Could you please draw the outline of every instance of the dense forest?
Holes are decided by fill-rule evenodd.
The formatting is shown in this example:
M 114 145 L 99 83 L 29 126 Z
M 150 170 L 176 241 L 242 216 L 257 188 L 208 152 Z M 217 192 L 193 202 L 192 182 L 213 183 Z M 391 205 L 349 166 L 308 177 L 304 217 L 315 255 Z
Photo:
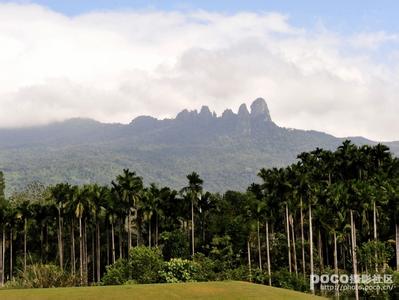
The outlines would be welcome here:
M 28 282 L 29 273 L 45 268 L 57 270 L 70 280 L 70 285 L 107 284 L 121 284 L 131 281 L 138 283 L 238 279 L 316 293 L 329 293 L 309 285 L 309 274 L 393 274 L 395 279 L 399 266 L 399 159 L 393 156 L 385 145 L 357 146 L 346 140 L 334 151 L 319 149 L 299 154 L 296 163 L 284 168 L 261 169 L 258 173 L 259 180 L 249 185 L 247 191 L 227 191 L 223 194 L 204 191 L 201 176 L 194 172 L 187 176 L 187 185 L 178 190 L 152 184 L 147 187 L 136 173 L 126 169 L 107 186 L 92 184 L 78 186 L 62 183 L 47 187 L 35 182 L 6 198 L 4 194 L 4 177 L 0 174 L 0 285 L 10 286 Z M 356 286 L 353 295 L 377 296 Z M 379 291 L 378 296 L 388 296 L 388 292 Z M 395 290 L 389 292 L 392 297 Z

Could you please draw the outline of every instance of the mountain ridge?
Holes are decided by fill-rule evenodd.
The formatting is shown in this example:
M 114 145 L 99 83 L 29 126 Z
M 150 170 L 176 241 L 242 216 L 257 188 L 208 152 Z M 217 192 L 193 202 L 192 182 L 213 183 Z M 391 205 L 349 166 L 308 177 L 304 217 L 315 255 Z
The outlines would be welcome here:
M 206 188 L 212 191 L 223 191 L 227 189 L 243 190 L 251 181 L 256 180 L 256 174 L 261 167 L 283 166 L 295 161 L 296 155 L 304 151 L 309 151 L 317 147 L 329 149 L 334 149 L 345 139 L 314 130 L 288 129 L 273 123 L 266 101 L 258 97 L 251 105 L 249 111 L 245 104 L 241 105 L 237 113 L 227 108 L 219 117 L 206 106 L 202 106 L 200 110 L 183 110 L 171 119 L 159 119 L 149 116 L 137 116 L 129 124 L 103 123 L 91 119 L 77 118 L 35 127 L 11 129 L 0 129 L 0 170 L 4 171 L 9 194 L 12 190 L 18 190 L 31 181 L 39 181 L 45 184 L 53 184 L 60 181 L 67 181 L 74 184 L 82 184 L 92 182 L 108 183 L 124 168 L 132 169 L 149 182 L 154 182 L 180 189 L 185 183 L 185 175 L 194 170 L 204 178 Z M 362 137 L 352 137 L 356 144 L 377 143 Z M 399 152 L 399 142 L 389 142 L 388 145 L 397 156 Z

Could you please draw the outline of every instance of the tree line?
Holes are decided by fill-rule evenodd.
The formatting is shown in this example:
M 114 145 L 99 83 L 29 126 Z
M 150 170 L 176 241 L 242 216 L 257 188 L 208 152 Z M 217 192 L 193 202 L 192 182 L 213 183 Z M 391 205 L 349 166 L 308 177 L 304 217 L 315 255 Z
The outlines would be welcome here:
M 90 184 L 79 186 L 63 183 L 48 187 L 34 183 L 6 198 L 4 194 L 4 178 L 0 172 L 0 286 L 32 262 L 55 263 L 62 269 L 80 277 L 80 285 L 100 282 L 107 266 L 113 264 L 120 258 L 126 258 L 131 248 L 141 245 L 160 248 L 169 259 L 177 256 L 189 258 L 200 252 L 207 256 L 216 248 L 226 252 L 226 262 L 231 268 L 244 265 L 248 272 L 248 279 L 254 282 L 257 271 L 266 274 L 267 284 L 272 285 L 273 273 L 284 269 L 295 277 L 309 278 L 310 274 L 331 273 L 381 273 L 399 269 L 399 160 L 389 152 L 389 148 L 381 144 L 373 146 L 357 146 L 346 140 L 334 151 L 319 149 L 299 154 L 295 164 L 282 168 L 260 169 L 258 182 L 251 184 L 246 191 L 227 191 L 223 194 L 204 191 L 202 178 L 195 172 L 187 176 L 187 185 L 180 190 L 143 183 L 143 179 L 134 172 L 126 169 L 109 185 Z

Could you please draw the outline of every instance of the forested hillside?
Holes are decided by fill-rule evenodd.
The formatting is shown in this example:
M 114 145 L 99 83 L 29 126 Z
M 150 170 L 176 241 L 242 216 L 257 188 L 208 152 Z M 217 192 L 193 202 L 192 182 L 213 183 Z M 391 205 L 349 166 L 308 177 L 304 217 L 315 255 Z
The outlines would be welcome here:
M 280 127 L 272 121 L 266 102 L 260 98 L 254 101 L 249 110 L 245 104 L 241 105 L 237 114 L 228 108 L 221 116 L 217 116 L 207 107 L 202 107 L 199 112 L 183 110 L 173 119 L 158 120 L 148 116 L 140 116 L 127 125 L 117 124 L 104 124 L 90 119 L 74 119 L 38 127 L 0 130 L 0 170 L 4 171 L 7 184 L 7 194 L 35 180 L 50 185 L 64 180 L 76 185 L 93 182 L 107 183 L 125 168 L 133 169 L 148 182 L 155 182 L 177 188 L 183 184 L 185 175 L 193 170 L 199 171 L 206 183 L 206 188 L 212 191 L 223 191 L 229 189 L 244 190 L 248 182 L 255 180 L 257 171 L 261 167 L 285 166 L 295 161 L 297 154 L 317 147 L 333 150 L 344 140 L 321 132 L 290 129 Z M 373 144 L 373 142 L 363 138 L 350 138 L 357 144 Z M 394 153 L 399 153 L 399 146 L 396 142 L 388 145 Z

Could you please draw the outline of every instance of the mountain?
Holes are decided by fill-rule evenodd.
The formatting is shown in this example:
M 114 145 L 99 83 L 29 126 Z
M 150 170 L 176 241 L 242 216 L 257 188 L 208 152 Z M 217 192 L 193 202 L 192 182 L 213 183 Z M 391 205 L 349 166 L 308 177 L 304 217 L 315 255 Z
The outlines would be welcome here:
M 89 119 L 73 119 L 44 126 L 13 129 L 0 129 L 0 170 L 4 171 L 9 193 L 24 186 L 30 182 L 37 181 L 47 184 L 52 184 L 62 181 L 78 184 L 93 182 L 108 183 L 125 167 L 134 170 L 148 182 L 156 182 L 180 189 L 185 183 L 187 174 L 192 171 L 198 171 L 205 181 L 205 187 L 212 191 L 222 191 L 228 189 L 243 189 L 256 179 L 256 174 L 261 167 L 283 166 L 295 161 L 297 154 L 317 148 L 334 149 L 344 140 L 322 132 L 291 129 L 280 127 L 273 122 L 265 100 L 259 97 L 252 104 L 249 111 L 245 104 L 240 105 L 238 114 L 227 108 L 220 117 L 204 105 L 199 112 L 183 110 L 173 119 L 159 120 L 149 116 L 136 117 L 130 124 L 105 124 Z M 361 137 L 352 137 L 353 141 L 358 144 L 374 144 L 374 142 Z M 386 143 L 394 153 L 399 154 L 399 142 Z

